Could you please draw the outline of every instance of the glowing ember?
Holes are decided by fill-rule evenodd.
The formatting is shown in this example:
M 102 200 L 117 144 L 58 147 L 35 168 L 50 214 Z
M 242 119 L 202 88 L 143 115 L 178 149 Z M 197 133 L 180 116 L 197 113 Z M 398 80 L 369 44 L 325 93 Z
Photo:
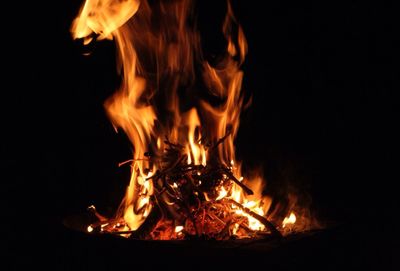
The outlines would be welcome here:
M 226 39 L 226 53 L 218 63 L 210 64 L 203 58 L 199 35 L 192 17 L 193 4 L 191 0 L 164 1 L 114 0 L 87 0 L 71 28 L 74 38 L 84 39 L 85 44 L 103 39 L 113 39 L 117 47 L 122 81 L 119 89 L 104 105 L 116 130 L 121 129 L 126 133 L 134 147 L 131 161 L 131 179 L 124 198 L 114 218 L 107 219 L 97 214 L 101 223 L 89 225 L 88 232 L 107 232 L 147 239 L 180 239 L 193 235 L 219 239 L 254 237 L 260 230 L 277 236 L 282 234 L 273 226 L 280 223 L 271 214 L 276 210 L 270 210 L 272 199 L 263 195 L 264 181 L 259 177 L 249 179 L 242 176 L 240 165 L 235 158 L 234 140 L 238 131 L 240 114 L 243 103 L 243 94 L 241 88 L 243 73 L 240 69 L 247 51 L 246 39 L 234 16 L 229 1 L 222 31 Z M 292 212 L 282 223 L 282 227 L 296 222 L 295 216 Z M 216 101 L 211 102 L 204 97 L 212 97 Z M 152 217 L 148 223 L 144 223 L 148 217 Z

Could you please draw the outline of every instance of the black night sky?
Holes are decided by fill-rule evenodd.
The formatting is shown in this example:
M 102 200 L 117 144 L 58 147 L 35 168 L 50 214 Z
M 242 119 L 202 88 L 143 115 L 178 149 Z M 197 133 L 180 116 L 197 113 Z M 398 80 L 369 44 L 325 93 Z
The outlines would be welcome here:
M 312 199 L 312 209 L 323 220 L 336 221 L 342 226 L 335 243 L 319 243 L 321 251 L 315 259 L 307 256 L 295 263 L 303 268 L 336 270 L 340 268 L 394 270 L 394 241 L 388 236 L 397 232 L 393 222 L 397 200 L 392 194 L 396 165 L 394 161 L 397 118 L 395 111 L 398 100 L 393 89 L 396 73 L 392 41 L 397 37 L 392 6 L 390 2 L 348 1 L 250 1 L 232 0 L 234 11 L 245 32 L 249 48 L 244 66 L 244 91 L 253 97 L 252 106 L 244 112 L 236 144 L 239 158 L 250 166 L 261 166 L 271 189 L 294 185 L 307 192 Z M 99 265 L 96 253 L 84 250 L 99 241 L 89 244 L 87 239 L 66 229 L 62 224 L 63 217 L 83 211 L 90 204 L 106 209 L 119 203 L 129 176 L 129 167 L 119 169 L 116 164 L 130 158 L 130 145 L 123 134 L 116 134 L 104 111 L 103 103 L 114 91 L 118 81 L 115 70 L 115 48 L 112 42 L 98 42 L 89 57 L 82 55 L 82 46 L 73 41 L 69 32 L 70 25 L 81 4 L 81 0 L 56 1 L 48 6 L 44 3 L 30 3 L 17 16 L 22 19 L 3 33 L 3 63 L 8 83 L 3 83 L 2 113 L 3 124 L 1 146 L 5 205 L 6 239 L 11 268 L 21 264 L 47 266 L 54 270 L 109 269 L 110 258 Z M 204 34 L 203 46 L 208 54 L 218 53 L 218 25 L 224 15 L 225 1 L 199 1 L 199 24 Z M 316 253 L 314 245 L 305 243 L 302 248 L 306 255 Z M 284 264 L 275 266 L 280 270 L 291 269 L 295 264 L 289 260 Z

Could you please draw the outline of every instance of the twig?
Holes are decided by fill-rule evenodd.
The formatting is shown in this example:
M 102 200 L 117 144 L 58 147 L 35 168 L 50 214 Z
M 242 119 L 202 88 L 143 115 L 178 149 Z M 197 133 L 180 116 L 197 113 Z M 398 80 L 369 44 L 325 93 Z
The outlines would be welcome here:
M 171 147 L 180 149 L 184 149 L 184 147 L 182 145 L 178 144 L 171 143 L 167 138 L 165 141 L 164 139 L 164 143 L 170 146 Z
M 226 134 L 215 143 L 211 148 L 211 150 L 213 150 L 217 148 L 230 134 L 231 136 L 232 130 L 231 128 L 228 128 Z
M 254 193 L 253 191 L 237 179 L 229 170 L 225 169 L 223 170 L 226 175 L 244 190 L 245 193 L 249 195 L 253 195 Z

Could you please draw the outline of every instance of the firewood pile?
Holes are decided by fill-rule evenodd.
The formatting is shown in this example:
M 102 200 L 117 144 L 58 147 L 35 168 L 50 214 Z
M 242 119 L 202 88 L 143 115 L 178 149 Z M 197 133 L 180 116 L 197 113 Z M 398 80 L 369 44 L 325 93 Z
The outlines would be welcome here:
M 184 146 L 171 142 L 167 139 L 163 142 L 167 146 L 161 156 L 150 153 L 145 154 L 147 159 L 152 163 L 156 163 L 158 170 L 145 181 L 153 183 L 154 191 L 150 198 L 151 203 L 154 207 L 146 220 L 136 231 L 126 230 L 126 226 L 123 220 L 107 219 L 98 214 L 92 206 L 91 210 L 99 217 L 99 222 L 90 226 L 91 231 L 114 234 L 126 235 L 132 238 L 160 240 L 177 240 L 196 238 L 223 240 L 238 238 L 249 238 L 266 234 L 278 237 L 282 236 L 273 224 L 264 216 L 259 215 L 229 196 L 231 189 L 241 189 L 245 195 L 252 195 L 253 191 L 234 175 L 233 167 L 220 162 L 216 153 L 219 145 L 230 135 L 228 134 L 213 144 L 205 144 L 209 158 L 206 165 L 187 164 L 188 158 L 184 151 Z M 257 229 L 252 229 L 249 224 L 249 219 L 256 220 L 263 226 Z

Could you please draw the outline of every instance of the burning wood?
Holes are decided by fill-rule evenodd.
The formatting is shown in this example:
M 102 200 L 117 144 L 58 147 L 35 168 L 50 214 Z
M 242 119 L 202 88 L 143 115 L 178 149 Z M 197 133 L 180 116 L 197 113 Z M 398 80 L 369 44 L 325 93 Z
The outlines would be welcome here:
M 280 238 L 281 234 L 267 216 L 271 203 L 271 198 L 263 196 L 263 179 L 244 180 L 239 165 L 235 160 L 234 140 L 238 130 L 243 100 L 241 88 L 243 73 L 240 68 L 246 54 L 247 46 L 243 31 L 234 16 L 229 1 L 227 7 L 227 12 L 222 28 L 226 43 L 226 52 L 219 63 L 210 64 L 203 56 L 199 35 L 192 14 L 193 7 L 191 0 L 164 1 L 114 0 L 87 0 L 71 29 L 74 38 L 84 39 L 86 44 L 103 39 L 114 39 L 117 46 L 122 80 L 120 89 L 104 104 L 115 129 L 122 128 L 134 146 L 133 159 L 129 160 L 132 171 L 130 182 L 121 205 L 114 218 L 108 219 L 98 214 L 94 208 L 90 209 L 100 221 L 89 226 L 88 231 L 117 234 L 146 239 L 180 239 L 197 237 L 219 239 L 253 237 L 259 232 L 267 232 Z M 206 95 L 198 95 L 202 90 Z
M 90 227 L 101 232 L 106 232 L 120 234 L 130 234 L 135 232 L 136 237 L 142 231 L 149 231 L 148 235 L 142 238 L 161 239 L 177 239 L 199 237 L 216 239 L 221 240 L 230 238 L 240 232 L 240 237 L 248 237 L 255 236 L 256 232 L 263 227 L 273 235 L 280 237 L 280 233 L 267 218 L 253 211 L 231 198 L 235 191 L 240 193 L 241 189 L 247 194 L 253 194 L 252 190 L 236 178 L 232 172 L 233 166 L 227 167 L 216 161 L 202 165 L 187 164 L 187 154 L 173 155 L 184 149 L 181 145 L 164 140 L 167 146 L 163 158 L 149 155 L 148 159 L 160 169 L 155 173 L 147 178 L 144 182 L 153 182 L 155 192 L 150 198 L 151 204 L 157 207 L 153 210 L 160 218 L 151 225 L 145 225 L 152 230 L 140 228 L 136 231 L 121 230 L 122 220 L 116 228 L 116 221 L 112 222 L 101 219 L 99 223 Z M 251 225 L 247 219 L 242 212 L 259 221 L 258 228 Z M 95 208 L 91 206 L 90 211 L 95 212 Z M 177 157 L 174 162 L 171 157 Z M 97 217 L 102 217 L 96 212 Z M 217 144 L 223 144 L 222 140 Z M 168 165 L 163 168 L 163 164 Z

